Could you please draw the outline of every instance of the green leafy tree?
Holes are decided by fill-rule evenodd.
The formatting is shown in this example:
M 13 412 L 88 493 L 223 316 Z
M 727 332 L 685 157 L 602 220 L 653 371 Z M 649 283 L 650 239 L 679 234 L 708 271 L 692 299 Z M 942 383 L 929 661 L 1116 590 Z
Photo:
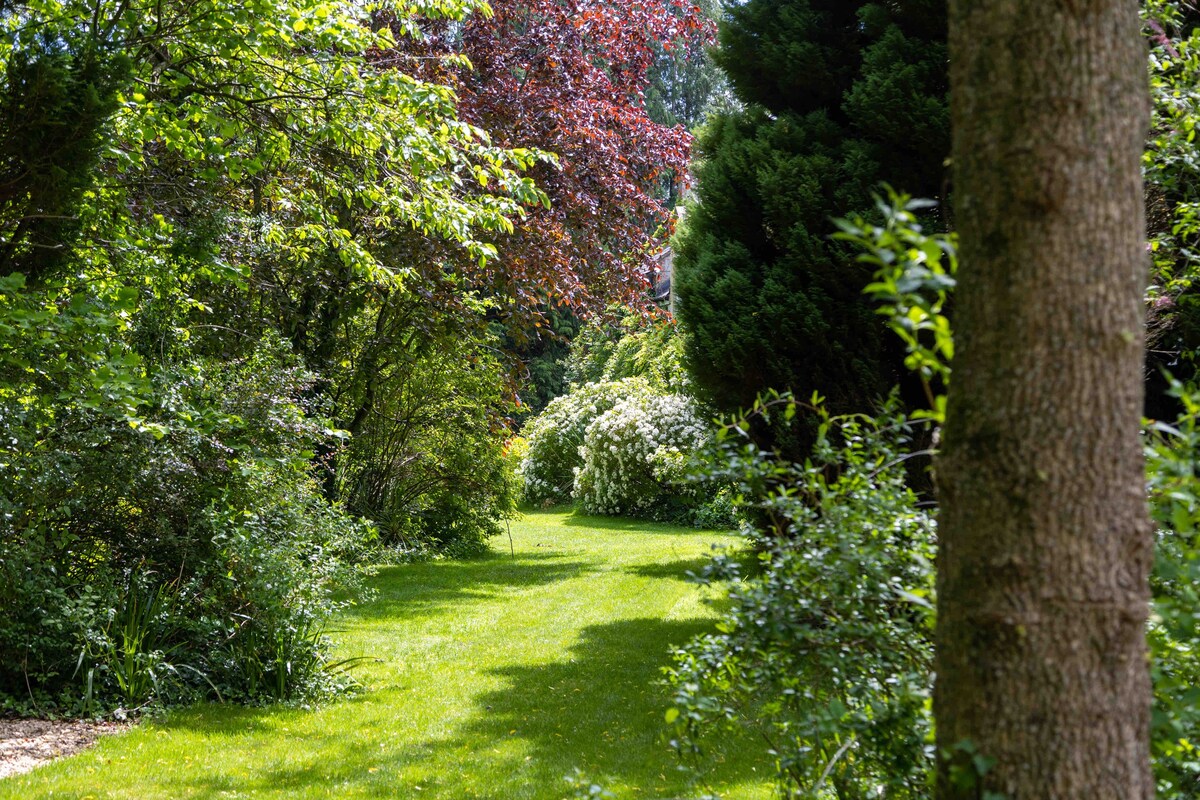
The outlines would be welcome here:
M 692 13 L 700 12 L 708 23 L 707 36 L 676 41 L 656 48 L 655 62 L 650 71 L 650 85 L 646 91 L 646 103 L 648 114 L 657 122 L 668 125 L 681 124 L 691 130 L 702 122 L 706 113 L 729 99 L 727 81 L 713 59 L 711 48 L 714 42 L 710 40 L 721 13 L 720 0 L 700 0 L 692 5 Z
M 91 188 L 109 118 L 117 109 L 117 92 L 128 81 L 130 60 L 121 53 L 107 52 L 96 42 L 77 36 L 57 36 L 46 31 L 8 53 L 3 91 L 0 95 L 0 236 L 0 275 L 18 271 L 32 279 L 44 278 L 69 257 L 71 242 L 80 229 L 78 213 L 85 191 Z
M 358 335 L 346 343 L 338 368 L 331 376 L 340 418 L 350 437 L 335 463 L 336 479 L 334 495 L 354 512 L 377 522 L 383 544 L 410 551 L 440 550 L 465 554 L 484 547 L 488 536 L 500 533 L 499 523 L 516 505 L 514 482 L 504 456 L 505 373 L 495 353 L 495 341 L 479 323 L 453 317 L 419 325 L 413 318 L 427 313 L 427 304 L 420 296 L 392 296 L 375 315 L 365 314 L 357 321 Z
M 369 335 L 391 296 L 426 297 L 420 244 L 435 241 L 484 260 L 494 252 L 486 240 L 543 197 L 520 172 L 537 154 L 493 147 L 485 133 L 457 119 L 454 92 L 374 57 L 395 43 L 390 27 L 375 25 L 360 7 L 317 0 L 240 4 L 203 0 L 154 5 L 37 0 L 8 6 L 0 19 L 0 169 L 7 178 L 0 200 L 0 550 L 7 614 L 0 628 L 0 693 L 71 703 L 89 686 L 101 703 L 164 699 L 167 679 L 201 695 L 290 697 L 308 691 L 322 664 L 321 628 L 332 610 L 331 596 L 369 530 L 321 493 L 311 473 L 313 459 L 336 450 L 335 428 L 353 420 L 361 390 L 351 374 L 338 395 L 339 355 L 353 368 L 386 340 Z M 414 33 L 420 13 L 457 20 L 481 6 L 468 3 L 391 5 Z M 413 350 L 396 341 L 391 363 Z
M 647 317 L 631 312 L 618 323 L 593 322 L 585 326 L 572 342 L 570 352 L 565 360 L 566 378 L 573 388 L 587 383 L 643 377 L 653 389 L 662 394 L 690 394 L 690 388 L 687 376 L 682 364 L 682 341 L 675 321 L 656 315 Z

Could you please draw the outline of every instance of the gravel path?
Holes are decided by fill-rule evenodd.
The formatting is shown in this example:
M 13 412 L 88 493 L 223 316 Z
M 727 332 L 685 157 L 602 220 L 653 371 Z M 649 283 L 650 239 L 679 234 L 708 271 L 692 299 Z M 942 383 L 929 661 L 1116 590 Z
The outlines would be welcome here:
M 100 735 L 128 729 L 127 723 L 78 721 L 53 721 L 29 719 L 0 719 L 0 778 L 29 771 L 41 764 L 55 758 L 76 753 L 92 745 Z

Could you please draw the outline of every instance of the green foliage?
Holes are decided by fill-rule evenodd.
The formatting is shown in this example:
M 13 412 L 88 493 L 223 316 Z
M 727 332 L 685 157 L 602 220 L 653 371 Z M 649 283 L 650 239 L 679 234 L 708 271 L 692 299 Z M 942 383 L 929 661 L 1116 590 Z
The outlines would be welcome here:
M 548 325 L 537 329 L 537 337 L 524 342 L 518 337 L 510 335 L 502 338 L 502 347 L 504 352 L 518 359 L 522 365 L 519 382 L 518 411 L 523 415 L 531 416 L 541 412 L 551 400 L 565 393 L 568 389 L 567 368 L 566 361 L 571 350 L 573 338 L 578 335 L 582 324 L 576 316 L 568 312 L 550 308 L 547 312 Z
M 1147 169 L 1147 180 L 1182 199 L 1195 199 L 1197 191 L 1188 179 L 1200 172 L 1200 159 L 1195 142 L 1195 132 L 1200 116 L 1200 92 L 1196 87 L 1195 77 L 1200 70 L 1195 11 L 1189 19 L 1183 4 L 1154 0 L 1143 3 L 1143 15 L 1153 45 L 1149 61 L 1154 115 L 1151 134 L 1144 159 Z
M 369 580 L 379 599 L 345 610 L 330 629 L 335 660 L 368 654 L 353 673 L 368 689 L 346 702 L 247 709 L 218 703 L 174 710 L 164 719 L 151 719 L 118 736 L 103 736 L 94 749 L 0 781 L 1 800 L 47 800 L 110 793 L 133 798 L 181 798 L 222 793 L 271 800 L 375 800 L 382 798 L 559 800 L 598 784 L 620 798 L 689 798 L 715 793 L 725 800 L 765 800 L 770 797 L 769 762 L 750 739 L 727 742 L 728 756 L 700 786 L 671 764 L 662 737 L 662 714 L 670 695 L 658 680 L 669 661 L 667 647 L 714 628 L 720 592 L 701 589 L 685 579 L 714 544 L 735 546 L 737 537 L 674 526 L 560 513 L 530 513 L 512 521 L 513 549 L 466 561 L 435 560 L 383 568 Z
M 728 84 L 722 72 L 715 62 L 709 42 L 699 37 L 694 40 L 674 43 L 670 51 L 659 46 L 650 76 L 650 85 L 646 91 L 646 107 L 649 117 L 663 125 L 681 125 L 690 130 L 701 124 L 708 113 L 729 105 L 731 100 Z M 706 19 L 715 23 L 722 11 L 719 0 L 703 0 L 696 4 Z
M 914 212 L 932 206 L 931 201 L 915 199 L 886 187 L 888 199 L 876 198 L 876 205 L 884 221 L 883 225 L 872 225 L 861 217 L 835 221 L 841 230 L 835 237 L 859 247 L 863 251 L 858 260 L 875 267 L 875 281 L 864 288 L 864 293 L 879 303 L 878 313 L 886 318 L 890 329 L 901 339 L 907 353 L 905 367 L 920 377 L 930 412 L 940 422 L 944 412 L 944 395 L 935 394 L 935 385 L 943 386 L 948 382 L 953 354 L 953 338 L 949 320 L 943 310 L 954 287 L 957 268 L 956 239 L 954 235 L 926 235 Z
M 179 645 L 172 643 L 180 615 L 179 611 L 170 607 L 173 598 L 168 587 L 161 584 L 142 585 L 139 580 L 144 577 L 131 575 L 131 582 L 113 595 L 121 605 L 106 610 L 98 629 L 87 632 L 89 640 L 81 656 L 81 663 L 90 664 L 86 678 L 85 706 L 89 706 L 99 683 L 113 683 L 115 696 L 125 705 L 134 707 L 151 698 L 168 696 L 167 678 L 176 676 L 176 669 L 166 660 Z
M 456 21 L 484 6 L 471 2 L 391 4 L 386 25 L 364 7 L 313 0 L 232 5 L 217 0 L 149 5 L 32 0 L 7 8 L 0 43 L 0 342 L 0 605 L 0 692 L 6 704 L 123 705 L 205 696 L 290 699 L 333 686 L 322 630 L 374 530 L 336 502 L 336 476 L 382 476 L 386 486 L 370 512 L 436 542 L 479 542 L 512 503 L 501 452 L 499 381 L 485 340 L 472 336 L 439 355 L 449 325 L 485 313 L 438 260 L 413 256 L 438 244 L 484 261 L 495 252 L 485 238 L 513 230 L 512 220 L 545 198 L 520 171 L 550 156 L 492 146 L 487 134 L 458 120 L 454 92 L 406 73 L 401 62 L 380 57 L 395 44 L 393 31 L 419 37 L 427 20 Z M 416 452 L 428 484 L 415 491 L 401 461 Z M 400 297 L 423 326 L 382 318 Z M 351 425 L 362 440 L 344 448 L 337 428 Z M 434 393 L 417 400 L 401 369 Z M 379 452 L 399 442 L 409 449 L 392 462 Z
M 679 318 L 686 332 L 686 361 L 699 398 L 727 414 L 748 407 L 765 388 L 790 390 L 802 397 L 819 390 L 835 413 L 866 410 L 900 378 L 900 358 L 861 293 L 872 277 L 853 251 L 828 238 L 828 216 L 866 212 L 873 187 L 883 178 L 930 196 L 940 192 L 948 137 L 943 6 L 926 2 L 882 4 L 792 0 L 782 3 L 753 0 L 730 8 L 722 27 L 718 63 L 726 70 L 744 110 L 715 115 L 699 135 L 696 201 L 676 238 L 675 282 Z M 768 430 L 756 430 L 756 437 L 798 456 L 815 440 L 815 420 L 778 442 Z
M 332 616 L 352 599 L 362 583 L 357 567 L 372 546 L 375 534 L 369 525 L 328 504 L 305 469 L 279 470 L 247 465 L 238 470 L 242 482 L 226 489 L 220 501 L 209 508 L 205 521 L 216 556 L 199 569 L 184 594 L 200 612 L 191 630 L 193 636 L 204 636 L 206 657 L 197 667 L 207 678 L 200 691 L 215 688 L 227 698 L 288 700 L 323 695 L 343 684 L 336 664 L 330 664 L 324 630 Z
M 696 528 L 711 530 L 735 528 L 741 521 L 741 517 L 737 508 L 732 490 L 727 487 L 718 486 L 715 491 L 709 491 L 707 500 L 690 511 L 691 521 Z
M 0 94 L 0 228 L 5 234 L 0 256 L 0 275 L 18 269 L 32 280 L 47 276 L 63 264 L 72 250 L 68 245 L 80 231 L 79 211 L 86 191 L 92 186 L 109 117 L 118 109 L 117 92 L 129 80 L 130 61 L 125 55 L 105 49 L 97 42 L 53 28 L 42 35 L 27 35 L 23 47 L 12 47 L 5 61 L 5 84 Z
M 1200 21 L 1195 10 L 1178 3 L 1147 0 L 1142 10 L 1151 44 L 1149 63 L 1152 102 L 1152 126 L 1144 158 L 1152 271 L 1152 282 L 1147 294 L 1150 307 L 1150 367 L 1168 367 L 1178 375 L 1190 376 L 1194 370 L 1193 353 L 1200 348 L 1200 297 L 1197 293 L 1197 275 L 1200 270 L 1200 148 L 1195 139 L 1200 120 Z M 1166 388 L 1152 383 L 1152 393 Z
M 1200 761 L 1196 752 L 1200 671 L 1197 606 L 1200 602 L 1194 587 L 1200 582 L 1200 550 L 1196 539 L 1200 526 L 1200 496 L 1196 492 L 1196 466 L 1200 445 L 1200 396 L 1170 378 L 1170 392 L 1182 410 L 1176 423 L 1150 422 L 1146 440 L 1147 478 L 1151 511 L 1160 528 L 1156 538 L 1156 557 L 1152 580 L 1152 611 L 1148 634 L 1152 658 L 1155 701 L 1152 736 L 1155 773 L 1161 793 L 1170 796 L 1190 795 L 1200 789 Z M 878 267 L 877 282 L 867 289 L 884 303 L 881 311 L 909 349 L 909 367 L 920 370 L 924 380 L 949 381 L 953 346 L 952 331 L 942 311 L 952 289 L 956 258 L 953 237 L 926 236 L 906 207 L 911 203 L 906 196 L 892 194 L 889 202 L 880 203 L 887 224 L 873 227 L 859 219 L 840 222 L 844 239 L 864 248 L 866 260 Z M 933 418 L 940 419 L 944 398 L 936 397 Z
M 566 362 L 566 379 L 572 387 L 594 382 L 613 381 L 636 377 L 643 378 L 654 391 L 665 394 L 689 392 L 689 382 L 683 366 L 683 339 L 674 323 L 668 320 L 629 314 L 616 325 L 592 323 L 583 327 L 573 341 Z
M 376 522 L 384 545 L 402 552 L 476 552 L 501 531 L 500 521 L 516 507 L 509 465 L 504 456 L 505 432 L 498 412 L 504 405 L 504 374 L 495 356 L 493 338 L 467 328 L 417 331 L 403 324 L 382 337 L 387 343 L 382 349 L 370 342 L 350 349 L 346 378 L 339 379 L 351 437 L 336 459 L 336 494 L 355 513 Z
M 524 428 L 529 447 L 521 466 L 525 501 L 545 504 L 575 500 L 590 513 L 632 515 L 654 519 L 687 520 L 703 527 L 728 527 L 734 524 L 733 510 L 718 488 L 687 481 L 687 465 L 709 432 L 694 402 L 687 394 L 688 382 L 681 365 L 682 341 L 673 322 L 628 315 L 617 325 L 590 323 L 573 340 L 566 368 L 572 391 L 552 401 L 543 413 Z
M 394 44 L 391 28 L 375 24 L 351 7 L 318 0 L 243 3 L 234 8 L 214 0 L 139 12 L 116 22 L 134 35 L 141 26 L 167 21 L 160 46 L 173 52 L 165 64 L 146 63 L 139 73 L 147 86 L 126 96 L 118 133 L 133 143 L 133 168 L 144 167 L 156 143 L 205 180 L 222 182 L 229 193 L 257 206 L 258 224 L 246 233 L 303 261 L 330 247 L 339 259 L 366 273 L 387 268 L 348 228 L 346 211 L 377 230 L 408 229 L 462 243 L 478 258 L 495 250 L 475 237 L 480 230 L 512 230 L 510 217 L 519 213 L 519 202 L 541 202 L 544 196 L 511 169 L 534 163 L 536 153 L 490 147 L 485 133 L 457 120 L 454 95 L 448 88 L 418 80 L 374 57 Z M 420 16 L 459 19 L 481 6 L 471 0 L 433 5 L 400 3 L 392 11 L 411 35 L 417 35 Z M 460 190 L 465 180 L 497 186 L 497 193 L 465 194 Z
M 319 418 L 310 417 L 301 403 L 312 381 L 277 342 L 266 341 L 252 356 L 237 362 L 198 362 L 145 375 L 153 405 L 143 398 L 138 418 L 128 419 L 123 404 L 37 408 L 28 415 L 20 384 L 0 398 L 5 419 L 20 420 L 3 454 L 11 479 L 0 490 L 3 532 L 0 542 L 0 602 L 10 611 L 0 623 L 0 690 L 11 702 L 58 703 L 136 704 L 198 696 L 284 699 L 329 687 L 319 670 L 325 655 L 318 631 L 337 606 L 333 594 L 355 584 L 354 572 L 344 564 L 361 554 L 373 531 L 325 502 L 308 472 L 307 457 L 331 433 Z
M 571 791 L 569 797 L 573 800 L 615 800 L 616 795 L 605 789 L 601 784 L 591 781 L 580 769 L 575 768 L 570 775 L 564 776 L 564 780 Z
M 716 117 L 700 135 L 701 161 L 697 168 L 699 202 L 689 213 L 677 240 L 675 283 L 679 317 L 686 332 L 686 364 L 700 399 L 725 412 L 751 404 L 757 393 L 771 386 L 806 393 L 817 387 L 837 388 L 839 403 L 862 407 L 885 390 L 884 369 L 875 356 L 882 347 L 871 309 L 858 298 L 868 272 L 852 264 L 843 268 L 831 257 L 824 229 L 830 209 L 813 169 L 832 168 L 833 154 L 813 137 L 832 143 L 838 135 L 836 127 L 826 125 L 820 134 L 811 126 L 783 123 L 759 112 L 738 117 Z M 826 152 L 807 155 L 816 148 Z
M 1200 671 L 1200 541 L 1200 495 L 1197 491 L 1197 460 L 1200 456 L 1200 394 L 1174 381 L 1172 391 L 1184 410 L 1175 424 L 1152 423 L 1146 442 L 1147 470 L 1151 513 L 1159 528 L 1156 537 L 1156 559 L 1151 581 L 1153 597 L 1149 639 L 1153 661 L 1154 700 L 1152 738 L 1155 773 L 1162 796 L 1191 796 L 1200 791 Z
M 748 728 L 765 741 L 774 760 L 780 796 L 791 798 L 926 797 L 932 756 L 931 691 L 934 521 L 905 483 L 904 462 L 909 426 L 892 408 L 877 419 L 820 414 L 819 438 L 809 460 L 792 464 L 765 453 L 746 437 L 748 419 L 733 420 L 718 432 L 715 477 L 735 482 L 739 504 L 753 508 L 752 517 L 776 519 L 779 530 L 759 533 L 757 563 L 747 570 L 729 556 L 719 556 L 705 574 L 705 580 L 730 580 L 730 607 L 716 633 L 701 637 L 677 652 L 669 678 L 676 698 L 667 720 L 674 723 L 676 748 L 697 758 L 698 769 L 711 759 L 722 730 Z M 752 413 L 790 416 L 792 404 L 766 400 Z

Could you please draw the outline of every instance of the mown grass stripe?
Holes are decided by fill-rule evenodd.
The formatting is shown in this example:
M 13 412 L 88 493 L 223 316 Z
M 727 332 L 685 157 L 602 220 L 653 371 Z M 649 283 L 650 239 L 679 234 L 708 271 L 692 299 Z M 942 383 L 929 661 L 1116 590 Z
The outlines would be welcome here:
M 744 742 L 729 742 L 706 787 L 694 786 L 663 743 L 666 690 L 658 684 L 669 646 L 711 629 L 714 614 L 705 591 L 683 580 L 686 571 L 698 569 L 712 544 L 734 545 L 734 537 L 667 526 L 539 512 L 511 525 L 517 558 L 503 551 L 477 561 L 429 563 L 385 568 L 376 579 L 378 600 L 351 610 L 338 622 L 337 657 L 372 655 L 380 660 L 357 671 L 366 689 L 358 695 L 314 710 L 282 708 L 250 709 L 210 705 L 176 711 L 126 734 L 104 739 L 95 749 L 0 783 L 0 798 L 422 798 L 555 799 L 570 795 L 563 778 L 578 768 L 621 798 L 677 798 L 714 790 L 729 800 L 763 800 L 771 796 L 768 765 Z

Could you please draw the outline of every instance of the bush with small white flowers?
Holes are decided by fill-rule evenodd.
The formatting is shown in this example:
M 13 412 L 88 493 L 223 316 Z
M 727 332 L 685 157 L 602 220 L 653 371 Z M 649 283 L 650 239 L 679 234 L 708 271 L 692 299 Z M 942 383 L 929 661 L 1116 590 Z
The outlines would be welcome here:
M 666 517 L 673 516 L 705 500 L 700 486 L 687 480 L 687 466 L 692 455 L 708 437 L 708 427 L 698 416 L 693 401 L 685 396 L 643 394 L 625 399 L 587 425 L 582 451 L 583 463 L 575 475 L 574 496 L 589 513 Z
M 528 503 L 544 504 L 571 500 L 575 471 L 583 465 L 583 457 L 580 452 L 588 425 L 626 398 L 650 395 L 651 389 L 643 378 L 629 378 L 624 380 L 588 383 L 550 402 L 544 411 L 527 425 L 523 433 L 528 448 L 519 468 L 523 489 L 523 500 Z

